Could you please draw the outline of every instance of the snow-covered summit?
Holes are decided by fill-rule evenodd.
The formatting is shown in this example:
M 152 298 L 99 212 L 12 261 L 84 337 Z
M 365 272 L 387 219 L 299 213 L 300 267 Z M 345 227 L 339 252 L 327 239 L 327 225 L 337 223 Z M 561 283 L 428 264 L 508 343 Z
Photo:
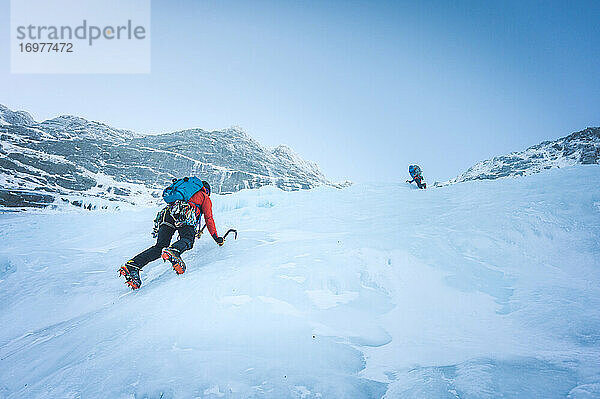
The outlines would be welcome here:
M 113 128 L 103 123 L 94 121 L 89 121 L 83 118 L 70 115 L 63 115 L 40 123 L 40 127 L 52 131 L 57 138 L 63 139 L 72 139 L 76 138 L 83 139 L 109 139 L 124 141 L 132 138 L 136 135 L 132 132 L 127 130 Z
M 271 151 L 273 155 L 289 165 L 293 165 L 298 166 L 307 171 L 310 171 L 316 175 L 320 176 L 325 179 L 320 170 L 318 166 L 315 162 L 305 160 L 291 148 L 286 145 L 279 145 Z
M 0 103 L 0 125 L 20 125 L 24 126 L 33 125 L 35 122 L 29 113 L 22 111 L 13 111 Z
M 544 170 L 582 164 L 600 164 L 600 127 L 591 127 L 554 141 L 546 141 L 528 148 L 524 151 L 511 153 L 507 155 L 495 157 L 491 159 L 479 162 L 457 177 L 446 182 L 435 184 L 439 186 L 472 180 L 498 179 L 502 177 L 530 175 Z

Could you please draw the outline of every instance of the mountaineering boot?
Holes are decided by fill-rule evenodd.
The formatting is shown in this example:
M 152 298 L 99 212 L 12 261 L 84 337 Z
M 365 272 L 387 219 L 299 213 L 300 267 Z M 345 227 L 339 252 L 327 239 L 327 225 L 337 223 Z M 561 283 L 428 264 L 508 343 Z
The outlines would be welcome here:
M 181 258 L 178 250 L 170 247 L 163 249 L 161 257 L 162 257 L 163 261 L 167 261 L 167 260 L 171 262 L 173 268 L 177 274 L 182 274 L 185 272 L 186 268 L 185 264 Z
M 125 283 L 130 286 L 134 290 L 140 288 L 142 283 L 139 274 L 140 269 L 132 260 L 128 260 L 119 270 L 119 274 L 125 277 L 126 281 Z

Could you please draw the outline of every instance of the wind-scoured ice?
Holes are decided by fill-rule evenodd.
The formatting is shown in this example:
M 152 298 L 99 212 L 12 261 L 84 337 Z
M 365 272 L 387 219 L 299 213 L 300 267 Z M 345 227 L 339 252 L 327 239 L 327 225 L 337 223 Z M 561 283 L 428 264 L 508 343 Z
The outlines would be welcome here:
M 357 185 L 341 190 L 323 187 L 308 191 L 286 192 L 267 187 L 213 198 L 215 219 L 221 233 L 231 226 L 240 230 L 237 242 L 231 236 L 221 248 L 205 235 L 184 257 L 189 268 L 179 277 L 162 260 L 150 264 L 142 271 L 143 288 L 131 293 L 116 272 L 121 263 L 152 244 L 151 231 L 155 209 L 114 212 L 34 212 L 0 215 L 0 398 L 453 398 L 599 398 L 600 390 L 600 167 L 579 166 L 516 179 L 471 182 L 430 190 L 417 190 L 405 185 Z

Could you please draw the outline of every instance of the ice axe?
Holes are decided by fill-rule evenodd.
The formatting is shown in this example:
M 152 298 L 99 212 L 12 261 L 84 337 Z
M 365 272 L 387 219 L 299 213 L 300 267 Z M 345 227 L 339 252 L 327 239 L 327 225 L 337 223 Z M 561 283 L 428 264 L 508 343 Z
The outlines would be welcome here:
M 237 239 L 237 230 L 235 229 L 230 229 L 224 234 L 223 239 L 224 241 L 225 239 L 229 233 L 233 232 L 234 234 L 234 239 Z
M 234 239 L 237 239 L 237 230 L 235 229 L 230 229 L 223 235 L 223 239 L 224 241 L 229 234 L 230 233 L 234 233 Z M 199 239 L 203 233 L 204 229 L 206 228 L 206 224 L 205 223 L 201 229 L 200 229 L 196 235 Z

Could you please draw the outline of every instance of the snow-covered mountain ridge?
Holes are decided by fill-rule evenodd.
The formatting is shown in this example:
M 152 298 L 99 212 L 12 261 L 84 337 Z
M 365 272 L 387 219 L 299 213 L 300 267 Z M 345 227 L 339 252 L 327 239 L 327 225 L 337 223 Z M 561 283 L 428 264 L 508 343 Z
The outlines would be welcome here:
M 515 152 L 479 162 L 457 177 L 448 181 L 435 184 L 437 187 L 472 180 L 488 180 L 504 177 L 529 175 L 553 168 L 557 168 L 582 164 L 600 164 L 600 127 L 590 127 L 581 131 L 573 133 L 568 136 L 552 141 L 546 141 L 528 148 L 520 152 Z
M 266 185 L 273 185 L 284 190 L 310 189 L 320 185 L 343 186 L 329 181 L 315 163 L 304 160 L 287 146 L 280 146 L 273 149 L 265 148 L 239 128 L 211 131 L 192 129 L 163 134 L 143 136 L 127 130 L 114 128 L 105 124 L 67 115 L 37 123 L 28 113 L 21 111 L 15 112 L 0 104 L 0 206 L 12 208 L 57 206 L 73 204 L 89 208 L 111 208 L 127 204 L 151 204 L 162 188 L 176 177 L 196 175 L 210 182 L 214 193 L 231 193 L 246 188 L 256 188 Z

